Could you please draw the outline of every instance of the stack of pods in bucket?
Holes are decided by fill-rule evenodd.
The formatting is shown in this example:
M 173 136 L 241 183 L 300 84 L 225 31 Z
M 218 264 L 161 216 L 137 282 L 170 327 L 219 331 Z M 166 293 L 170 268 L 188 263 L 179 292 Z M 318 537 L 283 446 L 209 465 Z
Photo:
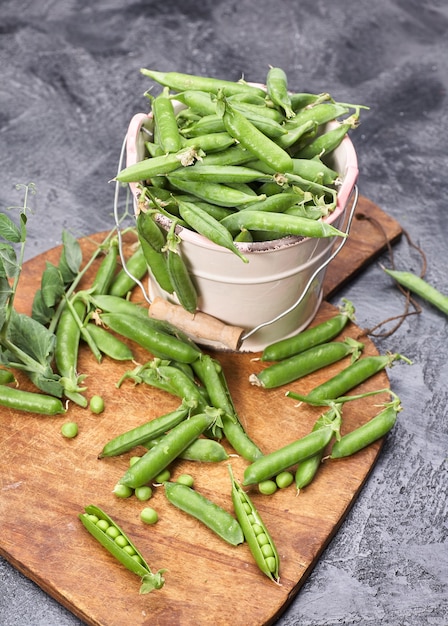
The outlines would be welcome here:
M 129 183 L 137 208 L 145 189 L 164 190 L 159 204 L 148 203 L 154 208 L 167 206 L 163 199 L 169 192 L 170 198 L 196 202 L 201 209 L 210 208 L 210 215 L 224 225 L 229 224 L 239 254 L 213 241 L 179 219 L 179 212 L 170 215 L 164 208 L 156 218 L 160 226 L 168 230 L 175 219 L 180 251 L 196 290 L 198 310 L 231 325 L 245 329 L 248 335 L 240 349 L 246 351 L 260 351 L 267 345 L 304 329 L 314 319 L 322 299 L 322 287 L 327 263 L 337 242 L 343 238 L 349 204 L 358 176 L 357 155 L 347 132 L 358 125 L 361 105 L 339 104 L 327 93 L 318 94 L 290 92 L 286 75 L 280 68 L 270 68 L 264 84 L 237 82 L 170 72 L 166 73 L 143 69 L 142 73 L 163 88 L 158 96 L 151 95 L 150 113 L 135 114 L 129 125 L 126 138 L 126 166 L 116 178 L 120 182 Z M 156 97 L 168 101 L 172 109 L 179 141 L 170 152 L 159 145 L 164 120 L 156 115 Z M 274 231 L 264 230 L 263 221 L 245 222 L 241 213 L 259 214 L 273 211 L 264 200 L 278 194 L 293 197 L 292 204 L 284 203 L 268 219 L 276 224 Z M 145 164 L 156 157 L 172 164 L 174 154 L 182 156 L 190 146 L 194 148 L 194 157 L 187 162 L 179 158 L 176 166 L 145 174 Z M 253 178 L 212 178 L 229 167 L 260 172 Z M 178 302 L 176 295 L 165 292 L 153 277 L 150 281 L 150 297 L 160 296 L 171 302 Z M 315 228 L 316 223 L 331 226 L 319 237 L 298 229 L 303 221 Z M 241 204 L 229 207 L 226 193 L 229 187 L 243 194 Z M 222 187 L 222 193 L 212 199 L 207 195 L 209 180 Z M 275 167 L 275 158 L 286 154 L 283 171 Z M 294 232 L 283 231 L 283 225 L 294 222 Z M 223 142 L 218 150 L 212 140 Z M 201 195 L 192 197 L 191 188 Z M 240 227 L 247 222 L 252 228 Z

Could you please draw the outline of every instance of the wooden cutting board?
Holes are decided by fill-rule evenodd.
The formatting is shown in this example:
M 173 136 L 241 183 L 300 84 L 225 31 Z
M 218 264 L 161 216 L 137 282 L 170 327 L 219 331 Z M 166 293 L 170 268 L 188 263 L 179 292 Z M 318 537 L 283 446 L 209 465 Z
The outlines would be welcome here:
M 1 456 L 0 552 L 11 564 L 89 625 L 120 626 L 127 623 L 156 626 L 196 626 L 204 624 L 254 626 L 273 623 L 299 590 L 355 500 L 380 451 L 381 441 L 345 460 L 324 462 L 314 482 L 297 496 L 293 486 L 264 497 L 253 488 L 250 493 L 276 543 L 281 561 L 279 586 L 259 572 L 245 544 L 233 548 L 195 520 L 169 505 L 160 486 L 149 503 L 117 499 L 111 491 L 136 451 L 116 458 L 98 460 L 97 455 L 111 437 L 179 406 L 178 400 L 158 390 L 129 383 L 117 389 L 116 382 L 133 364 L 113 362 L 106 358 L 98 365 L 84 347 L 80 351 L 79 371 L 87 374 L 88 396 L 98 393 L 104 397 L 107 409 L 99 416 L 71 404 L 66 416 L 42 417 L 1 408 L 0 432 Z M 322 409 L 300 406 L 284 396 L 285 388 L 269 391 L 250 386 L 248 376 L 262 367 L 253 354 L 216 353 L 224 368 L 237 410 L 248 433 L 266 453 L 308 433 Z M 401 227 L 366 198 L 360 197 L 356 213 L 369 219 L 354 219 L 350 240 L 329 270 L 325 288 L 327 296 L 373 259 L 384 246 L 400 237 Z M 89 504 L 96 504 L 110 514 L 134 541 L 154 570 L 165 568 L 165 587 L 148 595 L 139 595 L 140 580 L 115 560 L 86 531 L 76 516 Z M 181 461 L 172 467 L 172 477 L 187 471 L 194 476 L 196 489 L 231 512 L 231 505 L 227 461 L 215 465 Z M 16 303 L 17 309 L 28 314 L 46 261 L 58 261 L 59 247 L 26 262 Z M 371 418 L 378 410 L 376 405 L 387 397 L 382 395 L 346 404 L 344 412 L 344 430 L 349 430 Z M 348 364 L 344 361 L 286 387 L 304 393 Z M 388 376 L 384 371 L 358 388 L 358 392 L 388 387 Z M 148 504 L 159 512 L 159 522 L 152 526 L 143 525 L 138 514 Z M 61 424 L 70 419 L 79 423 L 79 436 L 69 441 L 60 435 Z M 80 240 L 86 260 L 104 234 Z M 236 477 L 240 480 L 247 462 L 234 456 L 229 459 Z M 335 308 L 324 301 L 314 324 L 334 314 Z M 151 356 L 133 345 L 135 358 L 142 363 Z M 357 338 L 361 329 L 351 323 L 344 334 Z M 374 344 L 365 338 L 365 355 L 377 354 Z M 20 379 L 22 388 L 31 388 L 26 379 Z M 95 265 L 83 284 L 88 287 Z

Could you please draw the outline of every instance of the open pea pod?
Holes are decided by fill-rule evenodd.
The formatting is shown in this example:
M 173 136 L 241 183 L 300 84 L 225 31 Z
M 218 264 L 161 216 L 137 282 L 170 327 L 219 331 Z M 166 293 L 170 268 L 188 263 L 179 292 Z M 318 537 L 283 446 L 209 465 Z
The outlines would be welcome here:
M 98 507 L 94 505 L 90 505 L 85 508 L 85 512 L 78 516 L 80 520 L 89 533 L 99 541 L 101 545 L 107 549 L 121 563 L 129 570 L 141 577 L 142 583 L 140 590 L 140 594 L 145 594 L 150 592 L 155 589 L 159 589 L 163 586 L 165 581 L 163 576 L 164 570 L 160 570 L 155 573 L 153 573 L 140 552 L 117 524 L 103 511 Z

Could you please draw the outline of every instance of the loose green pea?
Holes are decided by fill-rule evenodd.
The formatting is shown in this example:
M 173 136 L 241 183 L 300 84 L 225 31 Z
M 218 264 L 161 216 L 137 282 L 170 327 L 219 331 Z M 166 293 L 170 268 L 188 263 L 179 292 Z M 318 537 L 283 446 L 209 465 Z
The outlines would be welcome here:
M 114 495 L 118 497 L 119 498 L 123 498 L 124 499 L 130 497 L 133 493 L 133 489 L 119 483 L 114 487 L 113 491 Z
M 277 486 L 281 489 L 283 489 L 291 485 L 294 480 L 294 477 L 292 473 L 288 471 L 283 471 L 276 476 L 276 482 Z
M 278 487 L 277 483 L 273 480 L 266 480 L 259 483 L 258 484 L 258 489 L 261 494 L 266 495 L 271 495 L 277 491 Z
M 73 438 L 77 436 L 78 434 L 78 426 L 76 422 L 65 422 L 61 427 L 61 432 L 64 437 L 69 438 Z
M 143 486 L 136 488 L 134 493 L 138 500 L 142 501 L 146 501 L 150 499 L 152 496 L 152 492 L 153 494 L 152 488 L 149 486 Z
M 89 407 L 92 413 L 97 414 L 99 414 L 103 412 L 105 408 L 105 404 L 104 401 L 102 397 L 98 395 L 93 395 L 95 396 L 92 396 L 89 403 Z
M 182 484 L 191 488 L 194 486 L 194 477 L 189 474 L 182 474 L 177 477 L 176 482 Z
M 170 480 L 171 474 L 170 469 L 166 469 L 154 477 L 154 482 L 157 483 L 161 484 L 163 483 Z
M 140 516 L 141 521 L 147 524 L 155 524 L 158 520 L 158 515 L 157 511 L 150 507 L 146 507 L 141 511 Z

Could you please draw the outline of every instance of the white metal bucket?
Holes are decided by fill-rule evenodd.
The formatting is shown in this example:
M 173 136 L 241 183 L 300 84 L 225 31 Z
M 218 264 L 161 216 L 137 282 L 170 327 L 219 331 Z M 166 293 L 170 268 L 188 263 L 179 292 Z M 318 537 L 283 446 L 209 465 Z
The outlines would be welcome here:
M 230 251 L 215 244 L 199 234 L 185 228 L 179 228 L 182 254 L 187 263 L 198 292 L 198 309 L 226 323 L 247 329 L 247 338 L 243 338 L 241 351 L 259 351 L 269 344 L 298 332 L 308 326 L 316 314 L 322 299 L 322 287 L 327 265 L 335 247 L 335 238 L 311 238 L 287 237 L 275 241 L 255 243 L 238 243 L 239 247 L 250 262 L 245 263 Z M 325 221 L 340 229 L 346 221 L 347 209 L 358 175 L 358 166 L 356 152 L 350 139 L 347 135 L 334 153 L 332 167 L 341 174 L 342 183 L 338 191 L 337 207 Z M 137 114 L 131 119 L 126 140 L 126 166 L 130 165 L 145 158 L 144 140 L 148 137 L 141 131 L 142 125 L 147 127 L 152 118 L 145 114 Z M 150 279 L 150 299 L 160 296 L 171 302 L 177 302 L 170 295 L 160 290 L 156 282 Z M 137 184 L 129 184 L 134 197 L 138 196 Z

